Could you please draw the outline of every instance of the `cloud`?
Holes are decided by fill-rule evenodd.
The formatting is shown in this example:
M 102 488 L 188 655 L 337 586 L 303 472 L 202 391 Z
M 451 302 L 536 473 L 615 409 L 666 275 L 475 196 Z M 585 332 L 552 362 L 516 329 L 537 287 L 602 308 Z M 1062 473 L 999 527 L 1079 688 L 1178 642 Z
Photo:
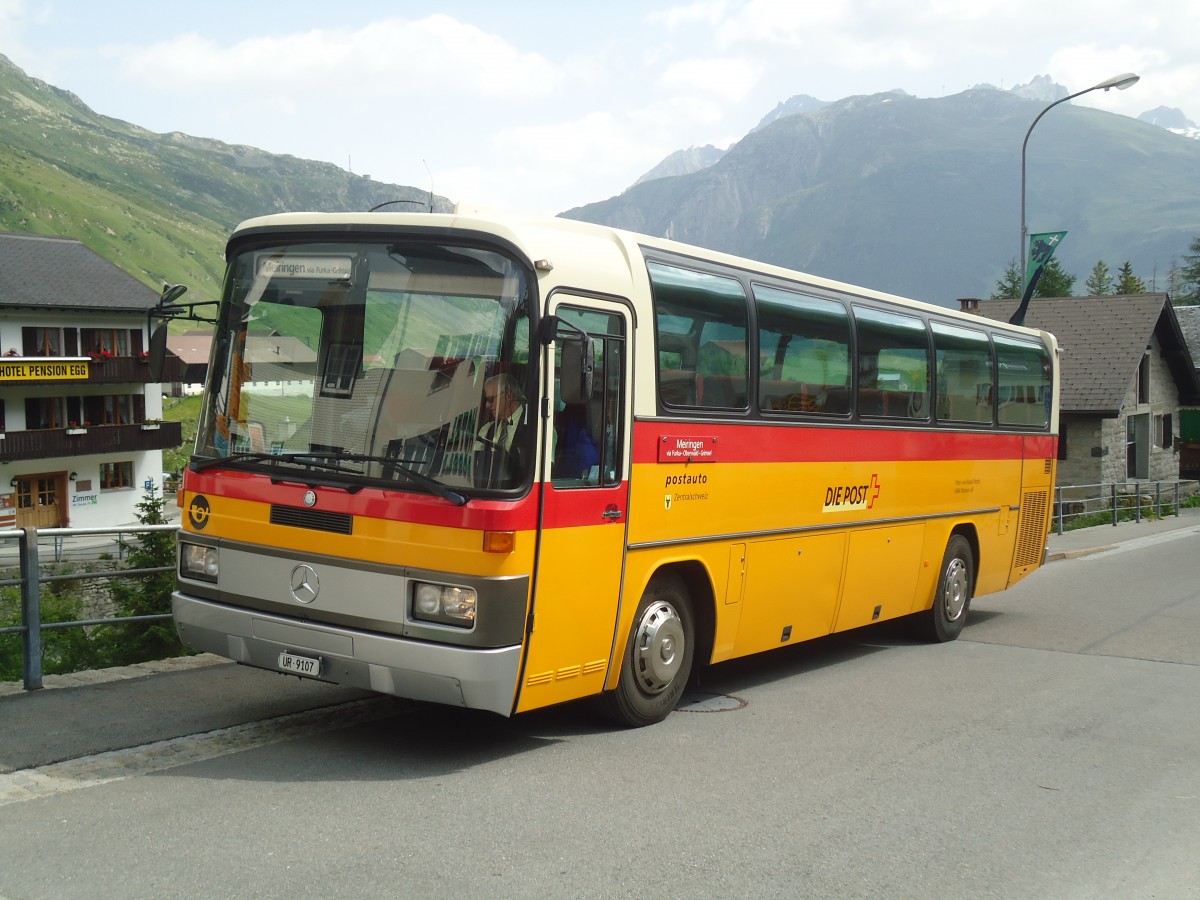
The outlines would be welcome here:
M 736 58 L 685 59 L 668 66 L 659 78 L 656 86 L 671 93 L 698 94 L 717 98 L 728 103 L 743 100 L 762 77 L 762 67 L 747 60 Z
M 118 46 L 105 49 L 127 79 L 160 91 L 190 93 L 224 90 L 285 91 L 294 97 L 305 91 L 310 97 L 347 96 L 347 92 L 408 98 L 427 91 L 494 98 L 539 98 L 561 91 L 570 74 L 536 52 L 521 52 L 502 38 L 439 13 L 416 21 L 395 18 L 376 21 L 357 29 L 319 29 L 251 38 L 227 45 L 193 33 L 147 47 Z

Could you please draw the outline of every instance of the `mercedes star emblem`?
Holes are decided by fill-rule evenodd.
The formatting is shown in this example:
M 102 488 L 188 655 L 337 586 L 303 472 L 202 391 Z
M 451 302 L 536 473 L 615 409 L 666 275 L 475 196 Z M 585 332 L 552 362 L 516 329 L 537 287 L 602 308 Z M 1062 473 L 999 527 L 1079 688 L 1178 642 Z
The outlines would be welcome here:
M 290 590 L 293 597 L 298 603 L 307 604 L 313 602 L 319 593 L 320 585 L 318 576 L 314 568 L 306 564 L 298 564 L 293 568 L 290 578 Z

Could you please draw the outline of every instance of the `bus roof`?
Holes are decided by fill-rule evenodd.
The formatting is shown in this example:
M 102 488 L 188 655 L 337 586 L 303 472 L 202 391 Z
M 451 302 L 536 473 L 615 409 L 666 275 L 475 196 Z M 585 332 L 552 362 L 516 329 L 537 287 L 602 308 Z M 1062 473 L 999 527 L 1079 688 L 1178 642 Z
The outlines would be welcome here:
M 521 249 L 530 260 L 587 259 L 594 274 L 612 276 L 612 268 L 606 270 L 601 260 L 615 252 L 624 258 L 626 271 L 633 277 L 634 261 L 640 262 L 645 249 L 781 279 L 850 296 L 896 304 L 970 324 L 1037 337 L 1053 350 L 1058 343 L 1049 332 L 1009 324 L 945 306 L 889 293 L 711 249 L 580 220 L 476 209 L 461 205 L 452 213 L 398 212 L 292 212 L 253 218 L 240 223 L 230 237 L 226 249 L 248 234 L 275 231 L 337 230 L 345 232 L 414 229 L 450 232 L 456 230 L 491 234 Z M 613 293 L 628 293 L 628 286 Z

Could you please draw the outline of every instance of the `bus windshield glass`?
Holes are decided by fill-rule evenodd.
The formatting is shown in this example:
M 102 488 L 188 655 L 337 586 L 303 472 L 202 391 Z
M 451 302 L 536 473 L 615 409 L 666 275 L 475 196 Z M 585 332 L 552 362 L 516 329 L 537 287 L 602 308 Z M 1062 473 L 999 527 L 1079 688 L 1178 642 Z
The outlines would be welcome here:
M 459 502 L 474 490 L 514 490 L 528 482 L 534 434 L 524 398 L 530 370 L 529 277 L 523 265 L 496 250 L 423 241 L 399 242 L 301 242 L 244 248 L 231 259 L 211 356 L 206 399 L 192 469 L 226 465 L 262 470 L 280 479 L 318 480 L 324 483 L 376 483 L 444 496 Z

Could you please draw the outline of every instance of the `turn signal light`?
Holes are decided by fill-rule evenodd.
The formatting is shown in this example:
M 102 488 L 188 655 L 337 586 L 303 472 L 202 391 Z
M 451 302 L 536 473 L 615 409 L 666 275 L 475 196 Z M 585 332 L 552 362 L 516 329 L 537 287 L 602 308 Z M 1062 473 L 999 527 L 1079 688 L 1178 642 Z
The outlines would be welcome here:
M 512 553 L 515 549 L 515 532 L 507 531 L 484 531 L 483 536 L 483 551 L 491 553 Z

